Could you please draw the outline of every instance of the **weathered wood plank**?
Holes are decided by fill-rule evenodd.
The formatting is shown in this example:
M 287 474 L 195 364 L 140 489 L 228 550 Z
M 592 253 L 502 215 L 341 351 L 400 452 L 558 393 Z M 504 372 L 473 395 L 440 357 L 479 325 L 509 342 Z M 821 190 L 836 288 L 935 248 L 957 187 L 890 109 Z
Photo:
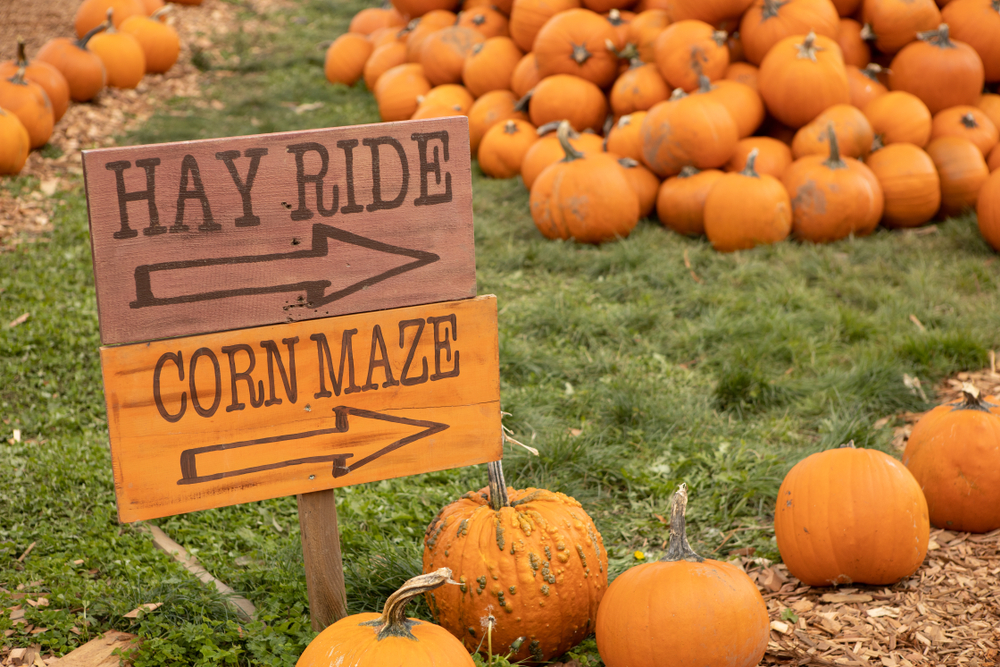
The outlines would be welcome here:
M 501 458 L 498 351 L 496 298 L 487 296 L 472 299 L 101 349 L 119 519 L 128 522 L 485 462 Z
M 335 495 L 333 489 L 297 495 L 297 501 L 312 629 L 318 632 L 347 615 L 346 597 Z
M 119 656 L 112 653 L 117 649 L 129 649 L 141 640 L 136 635 L 112 630 L 88 642 L 69 653 L 54 663 L 49 667 L 119 667 Z
M 83 156 L 102 341 L 109 345 L 295 321 L 471 297 L 476 294 L 468 120 L 458 117 L 86 151 Z

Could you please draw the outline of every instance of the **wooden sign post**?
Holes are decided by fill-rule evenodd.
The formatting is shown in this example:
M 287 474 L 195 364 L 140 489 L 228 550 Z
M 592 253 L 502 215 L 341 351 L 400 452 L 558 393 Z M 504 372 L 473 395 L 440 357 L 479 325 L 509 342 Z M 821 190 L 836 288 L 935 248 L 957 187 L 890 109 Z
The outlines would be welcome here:
M 333 488 L 492 461 L 501 457 L 496 297 L 476 294 L 467 119 L 448 118 L 212 140 L 85 151 L 84 164 L 102 341 L 101 354 L 119 519 L 129 522 L 289 495 L 297 495 L 313 628 L 319 630 L 347 613 Z

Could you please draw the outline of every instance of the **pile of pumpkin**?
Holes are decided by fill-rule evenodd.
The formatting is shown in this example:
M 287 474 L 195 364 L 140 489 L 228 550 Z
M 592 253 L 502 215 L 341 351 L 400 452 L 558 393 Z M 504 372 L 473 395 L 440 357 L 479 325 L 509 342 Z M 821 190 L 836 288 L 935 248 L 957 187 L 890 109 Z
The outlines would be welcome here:
M 32 60 L 28 59 L 23 42 L 19 42 L 17 58 L 0 64 L 0 174 L 17 174 L 23 168 L 30 150 L 44 146 L 51 136 L 55 125 L 64 115 L 71 102 L 90 102 L 106 87 L 135 89 L 146 73 L 165 73 L 175 64 L 181 50 L 178 32 L 165 23 L 167 7 L 162 0 L 84 0 L 76 12 L 74 28 L 78 39 L 55 38 L 46 43 Z M 202 0 L 172 0 L 182 4 L 200 4 Z
M 506 487 L 500 463 L 489 464 L 490 485 L 445 507 L 428 527 L 424 540 L 423 575 L 409 581 L 387 601 L 383 614 L 363 614 L 342 619 L 322 632 L 302 654 L 297 667 L 472 666 L 470 651 L 538 664 L 558 657 L 594 631 L 600 656 L 607 667 L 752 667 L 762 659 L 769 641 L 770 619 L 759 590 L 741 569 L 731 563 L 705 559 L 692 550 L 685 536 L 686 488 L 682 485 L 671 502 L 669 546 L 663 559 L 630 567 L 608 586 L 606 549 L 593 522 L 577 501 L 563 494 L 539 489 L 516 490 Z M 1000 528 L 1000 401 L 966 384 L 960 400 L 934 408 L 915 425 L 901 462 L 883 452 L 846 445 L 811 455 L 792 467 L 780 486 L 774 515 L 777 546 L 790 573 L 809 586 L 852 584 L 891 585 L 917 572 L 928 551 L 930 525 L 954 531 L 987 532 Z M 405 618 L 405 602 L 424 593 L 437 625 Z
M 1000 95 L 983 91 L 1000 81 L 1000 0 L 843 0 L 465 0 L 392 0 L 393 7 L 363 9 L 327 51 L 326 77 L 350 86 L 363 77 L 385 121 L 467 115 L 472 148 L 484 173 L 500 179 L 520 175 L 531 194 L 531 215 L 545 237 L 597 242 L 627 235 L 639 219 L 655 211 L 663 225 L 683 234 L 705 234 L 717 249 L 726 251 L 779 241 L 789 235 L 819 243 L 872 232 L 876 226 L 911 227 L 979 205 L 979 224 L 988 242 L 1000 250 L 1000 175 L 985 183 L 1000 167 Z M 571 126 L 562 139 L 553 132 L 563 119 Z

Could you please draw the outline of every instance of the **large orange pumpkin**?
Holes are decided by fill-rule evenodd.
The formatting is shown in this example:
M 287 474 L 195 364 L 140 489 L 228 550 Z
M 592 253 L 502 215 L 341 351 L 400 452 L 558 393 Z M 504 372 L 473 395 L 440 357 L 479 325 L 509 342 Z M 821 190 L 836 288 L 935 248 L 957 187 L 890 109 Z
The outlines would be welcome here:
M 39 148 L 47 143 L 53 131 L 54 119 L 52 106 L 42 87 L 24 78 L 24 68 L 19 68 L 13 77 L 0 79 L 0 106 L 18 117 L 29 135 L 31 148 Z
M 1000 144 L 996 145 L 987 157 L 987 166 L 991 173 L 1000 170 Z
M 762 61 L 759 72 L 758 86 L 768 111 L 779 121 L 791 127 L 798 128 L 813 120 L 819 113 L 836 104 L 847 104 L 850 100 L 850 89 L 844 64 L 839 47 L 832 39 L 812 33 L 806 36 L 792 36 L 779 41 Z
M 665 9 L 649 9 L 639 13 L 629 24 L 628 41 L 635 45 L 639 58 L 644 62 L 651 63 L 655 62 L 655 45 L 660 35 L 672 21 L 669 14 Z
M 983 533 L 1000 528 L 1000 401 L 994 396 L 981 397 L 978 388 L 965 382 L 962 389 L 964 397 L 949 404 L 938 406 L 923 416 L 914 426 L 902 458 L 903 462 L 919 483 L 926 497 L 931 525 L 953 531 Z
M 920 147 L 925 147 L 930 139 L 932 124 L 932 115 L 926 105 L 915 95 L 901 91 L 892 91 L 877 97 L 864 107 L 863 112 L 868 119 L 877 138 L 882 145 L 887 145 L 900 142 L 910 143 Z
M 739 138 L 738 128 L 728 109 L 719 101 L 703 94 L 685 95 L 682 91 L 672 99 L 658 104 L 651 108 L 644 119 L 641 128 L 643 147 L 642 161 L 655 173 L 661 177 L 676 175 L 686 166 L 694 166 L 700 169 L 719 167 L 725 164 L 731 155 Z
M 726 71 L 725 75 L 725 79 L 734 81 L 746 85 L 758 93 L 758 68 L 754 65 L 744 62 L 731 62 Z
M 470 28 L 479 32 L 487 39 L 501 36 L 505 37 L 509 36 L 508 23 L 507 17 L 495 8 L 486 6 L 465 9 L 459 13 L 457 25 Z
M 765 174 L 758 174 L 754 168 L 757 152 L 750 151 L 743 171 L 728 173 L 718 180 L 709 193 L 705 203 L 704 216 L 705 234 L 717 251 L 728 252 L 751 248 L 757 245 L 777 243 L 786 238 L 791 230 L 792 220 L 791 203 L 786 189 L 778 179 Z
M 931 140 L 941 136 L 960 136 L 970 140 L 987 156 L 1000 139 L 1000 135 L 997 128 L 987 114 L 978 107 L 966 106 L 957 106 L 940 111 L 932 118 Z
M 593 83 L 602 88 L 609 86 L 615 79 L 618 73 L 618 56 L 606 45 L 615 39 L 615 31 L 605 18 L 590 9 L 569 9 L 552 17 L 538 32 L 532 50 L 536 56 L 540 77 L 545 77 L 557 74 L 568 74 L 580 77 Z
M 689 20 L 697 20 L 716 25 L 726 20 L 738 19 L 750 6 L 754 0 L 668 0 L 674 21 Z
M 561 141 L 555 133 L 559 123 L 551 123 L 538 128 L 539 140 L 533 143 L 523 158 L 521 166 L 521 176 L 526 188 L 530 191 L 535 181 L 538 177 L 547 167 L 564 159 L 565 153 Z M 603 152 L 603 142 L 599 136 L 590 132 L 578 133 L 570 131 L 567 139 L 575 150 L 585 155 Z
M 407 62 L 420 62 L 424 41 L 432 34 L 444 28 L 452 26 L 457 22 L 457 15 L 449 10 L 432 10 L 425 15 L 411 22 L 406 35 Z
M 145 55 L 141 45 L 133 35 L 117 31 L 112 24 L 112 11 L 110 8 L 104 31 L 96 35 L 90 40 L 89 49 L 103 61 L 107 76 L 107 86 L 125 89 L 135 89 L 146 73 Z
M 529 115 L 533 124 L 537 127 L 559 120 L 567 119 L 575 130 L 582 131 L 586 129 L 601 130 L 607 117 L 607 103 L 604 94 L 594 83 L 576 76 L 564 74 L 557 74 L 543 79 L 534 87 L 529 106 Z
M 326 53 L 324 72 L 328 81 L 332 83 L 340 83 L 350 86 L 355 84 L 363 75 L 366 63 L 374 49 L 374 45 L 363 35 L 357 33 L 349 32 L 340 36 L 331 44 Z M 403 52 L 405 56 L 405 46 Z
M 723 177 L 723 172 L 715 169 L 701 171 L 693 167 L 683 167 L 679 175 L 664 180 L 660 186 L 657 197 L 656 206 L 658 218 L 664 226 L 680 234 L 687 235 L 704 235 L 704 207 L 708 194 L 719 178 Z
M 840 19 L 836 9 L 830 0 L 756 0 L 742 17 L 739 29 L 746 58 L 750 62 L 759 66 L 775 45 L 786 38 L 811 32 L 836 41 L 840 28 Z
M 971 46 L 979 55 L 984 65 L 986 81 L 993 82 L 1000 81 L 1000 3 L 996 0 L 955 0 L 942 9 L 941 16 L 943 22 L 947 24 L 954 38 Z
M 612 112 L 617 117 L 625 116 L 636 111 L 644 111 L 649 109 L 657 103 L 667 100 L 670 95 L 670 91 L 657 66 L 653 64 L 646 64 L 638 59 L 633 59 L 630 67 L 618 77 L 613 86 L 609 96 Z
M 1000 94 L 988 93 L 982 95 L 977 106 L 989 117 L 994 126 L 1000 129 Z
M 657 38 L 654 51 L 656 64 L 667 83 L 673 88 L 681 88 L 688 92 L 692 91 L 699 87 L 699 77 L 704 76 L 713 81 L 724 77 L 729 61 L 729 53 L 726 43 L 726 32 L 716 30 L 710 25 L 701 21 L 685 20 L 671 24 Z
M 986 242 L 995 250 L 1000 252 L 1000 168 L 996 168 L 991 174 L 980 190 L 977 206 L 977 220 L 979 229 Z M 995 154 L 1000 149 L 994 149 Z
M 71 99 L 78 102 L 90 101 L 106 86 L 107 74 L 102 60 L 87 48 L 90 39 L 104 28 L 103 24 L 96 27 L 77 41 L 66 38 L 55 38 L 46 43 L 38 52 L 36 59 L 50 64 L 62 73 L 68 84 Z
M 914 573 L 920 566 L 926 554 L 929 540 L 929 524 L 927 503 L 918 483 L 902 463 L 886 454 L 873 449 L 856 449 L 852 442 L 838 448 L 813 454 L 796 464 L 785 477 L 779 489 L 775 513 L 775 532 L 782 559 L 791 574 L 809 586 L 826 586 L 858 583 L 889 586 Z
M 918 33 L 934 29 L 941 21 L 941 14 L 933 0 L 864 0 L 862 7 L 862 20 L 866 27 L 866 33 L 873 41 L 878 50 L 887 54 L 894 54 L 916 38 Z
M 462 641 L 469 651 L 486 650 L 484 620 L 492 615 L 495 620 L 491 635 L 493 653 L 505 654 L 518 638 L 524 638 L 509 660 L 531 659 L 537 663 L 559 656 L 592 632 L 599 604 L 607 587 L 607 553 L 596 527 L 577 501 L 563 494 L 540 489 L 515 490 L 504 485 L 499 463 L 490 463 L 490 486 L 468 494 L 441 510 L 425 534 L 423 562 L 425 571 L 447 566 L 461 585 L 441 588 L 426 594 L 433 618 Z
M 581 4 L 579 0 L 514 0 L 510 15 L 509 28 L 510 36 L 522 51 L 527 52 L 532 51 L 534 42 L 538 33 L 548 20 L 559 13 L 575 8 L 579 8 Z
M 396 10 L 370 7 L 361 10 L 353 16 L 349 26 L 349 32 L 367 36 L 380 29 L 389 28 L 402 28 L 406 23 Z
M 770 625 L 766 604 L 756 586 L 740 568 L 730 563 L 702 558 L 690 546 L 685 535 L 686 485 L 682 484 L 671 500 L 669 546 L 663 559 L 633 567 L 618 576 L 608 590 L 597 614 L 596 641 L 601 658 L 608 667 L 661 667 L 665 665 L 723 667 L 754 667 L 763 657 L 769 641 Z
M 466 59 L 463 67 L 462 80 L 468 90 L 477 98 L 490 91 L 509 90 L 512 76 L 523 55 L 516 45 L 509 37 L 497 36 L 475 45 Z
M 867 156 L 866 163 L 879 181 L 884 197 L 883 225 L 892 228 L 906 228 L 918 226 L 930 221 L 941 206 L 941 181 L 933 161 L 927 153 L 919 147 L 909 143 L 899 142 L 882 147 Z
M 852 158 L 863 158 L 871 151 L 875 135 L 870 122 L 861 110 L 849 104 L 833 105 L 807 125 L 799 129 L 792 142 L 792 152 L 796 159 L 809 155 L 825 155 L 829 153 L 830 147 L 828 132 L 831 125 L 836 136 L 840 154 Z
M 27 159 L 30 149 L 30 138 L 23 124 L 15 114 L 0 108 L 0 175 L 15 175 L 21 171 Z
M 957 215 L 965 210 L 976 206 L 980 189 L 989 177 L 989 171 L 983 155 L 973 143 L 964 137 L 944 136 L 931 141 L 926 150 L 928 154 L 934 162 L 941 180 L 941 212 L 946 215 Z
M 450 83 L 461 83 L 465 60 L 474 46 L 485 41 L 485 37 L 480 33 L 467 27 L 453 26 L 438 30 L 427 37 L 421 48 L 420 62 L 423 66 L 427 79 L 435 86 Z
M 54 121 L 58 122 L 67 110 L 70 98 L 69 85 L 62 73 L 52 65 L 40 60 L 29 61 L 25 52 L 25 45 L 23 41 L 18 41 L 17 59 L 0 64 L 0 79 L 7 79 L 13 76 L 23 67 L 25 80 L 38 84 L 45 92 L 48 97 L 53 108 Z
M 707 94 L 709 98 L 713 99 L 719 102 L 728 110 L 736 125 L 738 137 L 743 138 L 750 136 L 762 125 L 766 115 L 763 101 L 756 90 L 740 82 L 724 79 L 709 83 L 707 77 L 702 76 L 701 81 L 701 86 L 695 94 Z
M 132 16 L 147 16 L 145 8 L 140 0 L 84 0 L 78 8 L 74 24 L 76 35 L 81 38 L 94 28 L 105 22 L 109 10 L 113 11 L 113 25 L 118 29 L 124 20 Z
M 426 94 L 431 89 L 431 85 L 424 75 L 423 68 L 420 64 L 412 63 L 406 63 L 392 68 L 387 71 L 379 78 L 374 91 L 380 114 L 383 121 L 395 121 L 409 119 L 418 108 L 418 97 Z
M 457 8 L 459 4 L 459 0 L 391 0 L 392 4 L 401 15 L 413 17 L 421 17 L 432 11 L 439 10 L 451 11 Z
M 943 23 L 939 29 L 918 33 L 918 40 L 909 44 L 897 53 L 890 64 L 888 85 L 890 89 L 910 92 L 922 100 L 933 114 L 950 107 L 960 105 L 975 105 L 978 101 L 984 85 L 984 69 L 983 62 L 977 52 L 969 45 L 950 38 L 949 27 Z

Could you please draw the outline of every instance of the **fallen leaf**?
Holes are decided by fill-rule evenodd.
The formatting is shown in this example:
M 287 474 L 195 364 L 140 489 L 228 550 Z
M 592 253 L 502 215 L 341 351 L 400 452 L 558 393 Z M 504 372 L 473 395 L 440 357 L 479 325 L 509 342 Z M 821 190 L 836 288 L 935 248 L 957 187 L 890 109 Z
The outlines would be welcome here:
M 577 437 L 581 435 L 582 433 L 582 429 L 574 428 L 570 428 L 569 427 L 568 432 L 571 436 L 572 437 Z
M 30 316 L 30 313 L 26 312 L 21 315 L 9 323 L 8 327 L 12 328 L 22 324 L 27 321 Z
M 124 618 L 134 619 L 137 618 L 140 612 L 151 612 L 162 606 L 163 603 L 148 603 L 141 605 L 135 609 L 123 615 Z
M 324 102 L 314 102 L 312 103 L 306 103 L 298 105 L 294 109 L 295 114 L 301 114 L 305 112 L 316 110 L 324 106 Z

